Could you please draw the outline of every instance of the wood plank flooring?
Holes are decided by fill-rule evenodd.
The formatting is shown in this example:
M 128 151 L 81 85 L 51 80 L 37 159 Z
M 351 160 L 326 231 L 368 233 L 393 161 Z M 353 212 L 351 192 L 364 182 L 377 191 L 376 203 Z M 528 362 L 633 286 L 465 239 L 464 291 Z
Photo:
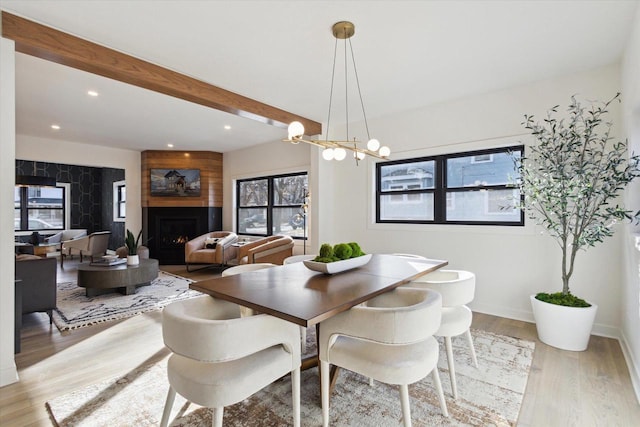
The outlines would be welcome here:
M 55 326 L 50 327 L 46 314 L 25 315 L 22 333 L 22 352 L 15 357 L 20 377 L 20 382 L 0 388 L 0 427 L 53 426 L 44 405 L 47 400 L 104 379 L 125 373 L 167 355 L 168 351 L 162 343 L 160 312 L 152 312 L 125 319 L 60 333 Z M 518 426 L 605 426 L 634 427 L 640 425 L 640 407 L 634 395 L 626 364 L 617 340 L 592 336 L 587 352 L 566 352 L 538 342 L 534 324 L 474 313 L 474 328 L 534 341 L 536 345 L 532 367 L 518 422 Z M 219 270 L 211 269 L 188 273 L 183 266 L 160 266 L 163 270 L 201 281 L 219 274 Z M 77 261 L 65 262 L 65 268 L 58 271 L 58 281 L 75 281 Z

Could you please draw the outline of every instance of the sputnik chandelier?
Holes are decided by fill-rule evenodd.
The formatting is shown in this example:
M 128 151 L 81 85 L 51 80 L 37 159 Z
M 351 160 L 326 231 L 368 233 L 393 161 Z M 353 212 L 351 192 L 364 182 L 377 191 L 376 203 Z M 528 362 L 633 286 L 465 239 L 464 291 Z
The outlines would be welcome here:
M 367 156 L 383 159 L 387 159 L 390 154 L 390 149 L 386 146 L 381 146 L 379 140 L 370 138 L 368 125 L 360 88 L 353 50 L 350 39 L 355 34 L 355 27 L 353 23 L 346 21 L 341 21 L 334 24 L 332 28 L 333 35 L 336 39 L 334 50 L 334 56 L 333 67 L 327 124 L 326 139 L 322 140 L 305 139 L 304 134 L 305 130 L 303 124 L 297 121 L 290 123 L 288 130 L 288 138 L 283 141 L 295 144 L 302 142 L 323 148 L 322 156 L 326 160 L 336 160 L 340 161 L 346 158 L 347 151 L 352 151 L 356 164 Z M 338 40 L 344 40 L 345 82 L 346 140 L 330 140 L 328 134 L 330 125 L 336 65 L 336 58 L 338 47 Z M 361 141 L 357 141 L 355 137 L 351 140 L 349 139 L 348 106 L 347 52 L 347 41 L 348 41 L 354 73 L 368 140 L 366 148 L 360 147 Z

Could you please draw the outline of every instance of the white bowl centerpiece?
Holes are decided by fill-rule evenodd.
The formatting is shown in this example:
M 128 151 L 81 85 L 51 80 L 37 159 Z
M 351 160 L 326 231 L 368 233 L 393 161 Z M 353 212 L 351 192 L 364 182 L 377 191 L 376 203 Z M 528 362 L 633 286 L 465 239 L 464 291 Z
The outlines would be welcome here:
M 359 245 L 354 242 L 349 243 L 340 243 L 333 246 L 326 243 L 321 246 L 317 257 L 312 260 L 304 260 L 303 263 L 309 269 L 327 274 L 333 274 L 357 268 L 366 264 L 370 261 L 372 255 L 363 253 Z

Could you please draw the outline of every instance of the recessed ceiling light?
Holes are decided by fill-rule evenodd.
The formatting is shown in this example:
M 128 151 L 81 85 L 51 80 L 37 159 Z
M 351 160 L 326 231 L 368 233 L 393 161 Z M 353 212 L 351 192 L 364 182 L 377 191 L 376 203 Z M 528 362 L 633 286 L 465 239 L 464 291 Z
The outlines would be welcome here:
M 56 124 L 52 124 L 51 127 L 51 128 L 55 130 L 59 130 L 60 128 L 60 126 Z
M 174 144 L 169 143 L 168 145 L 167 143 L 167 147 L 172 148 L 174 147 Z
M 91 90 L 90 89 L 87 93 L 89 96 L 96 97 L 99 95 L 98 92 Z
M 229 125 L 225 125 L 224 128 L 226 130 L 230 130 L 231 128 L 231 126 Z

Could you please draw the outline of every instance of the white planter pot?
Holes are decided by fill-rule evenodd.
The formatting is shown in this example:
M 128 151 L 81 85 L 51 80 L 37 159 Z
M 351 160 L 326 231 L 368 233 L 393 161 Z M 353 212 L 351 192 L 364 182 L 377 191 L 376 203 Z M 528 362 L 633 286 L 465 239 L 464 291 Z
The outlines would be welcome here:
M 139 255 L 128 255 L 127 258 L 127 265 L 131 265 L 131 266 L 135 265 L 139 265 Z
M 587 348 L 598 306 L 590 302 L 591 307 L 582 308 L 578 307 L 568 307 L 547 303 L 536 299 L 534 294 L 530 297 L 539 339 L 544 343 L 560 349 L 574 351 L 583 351 Z

